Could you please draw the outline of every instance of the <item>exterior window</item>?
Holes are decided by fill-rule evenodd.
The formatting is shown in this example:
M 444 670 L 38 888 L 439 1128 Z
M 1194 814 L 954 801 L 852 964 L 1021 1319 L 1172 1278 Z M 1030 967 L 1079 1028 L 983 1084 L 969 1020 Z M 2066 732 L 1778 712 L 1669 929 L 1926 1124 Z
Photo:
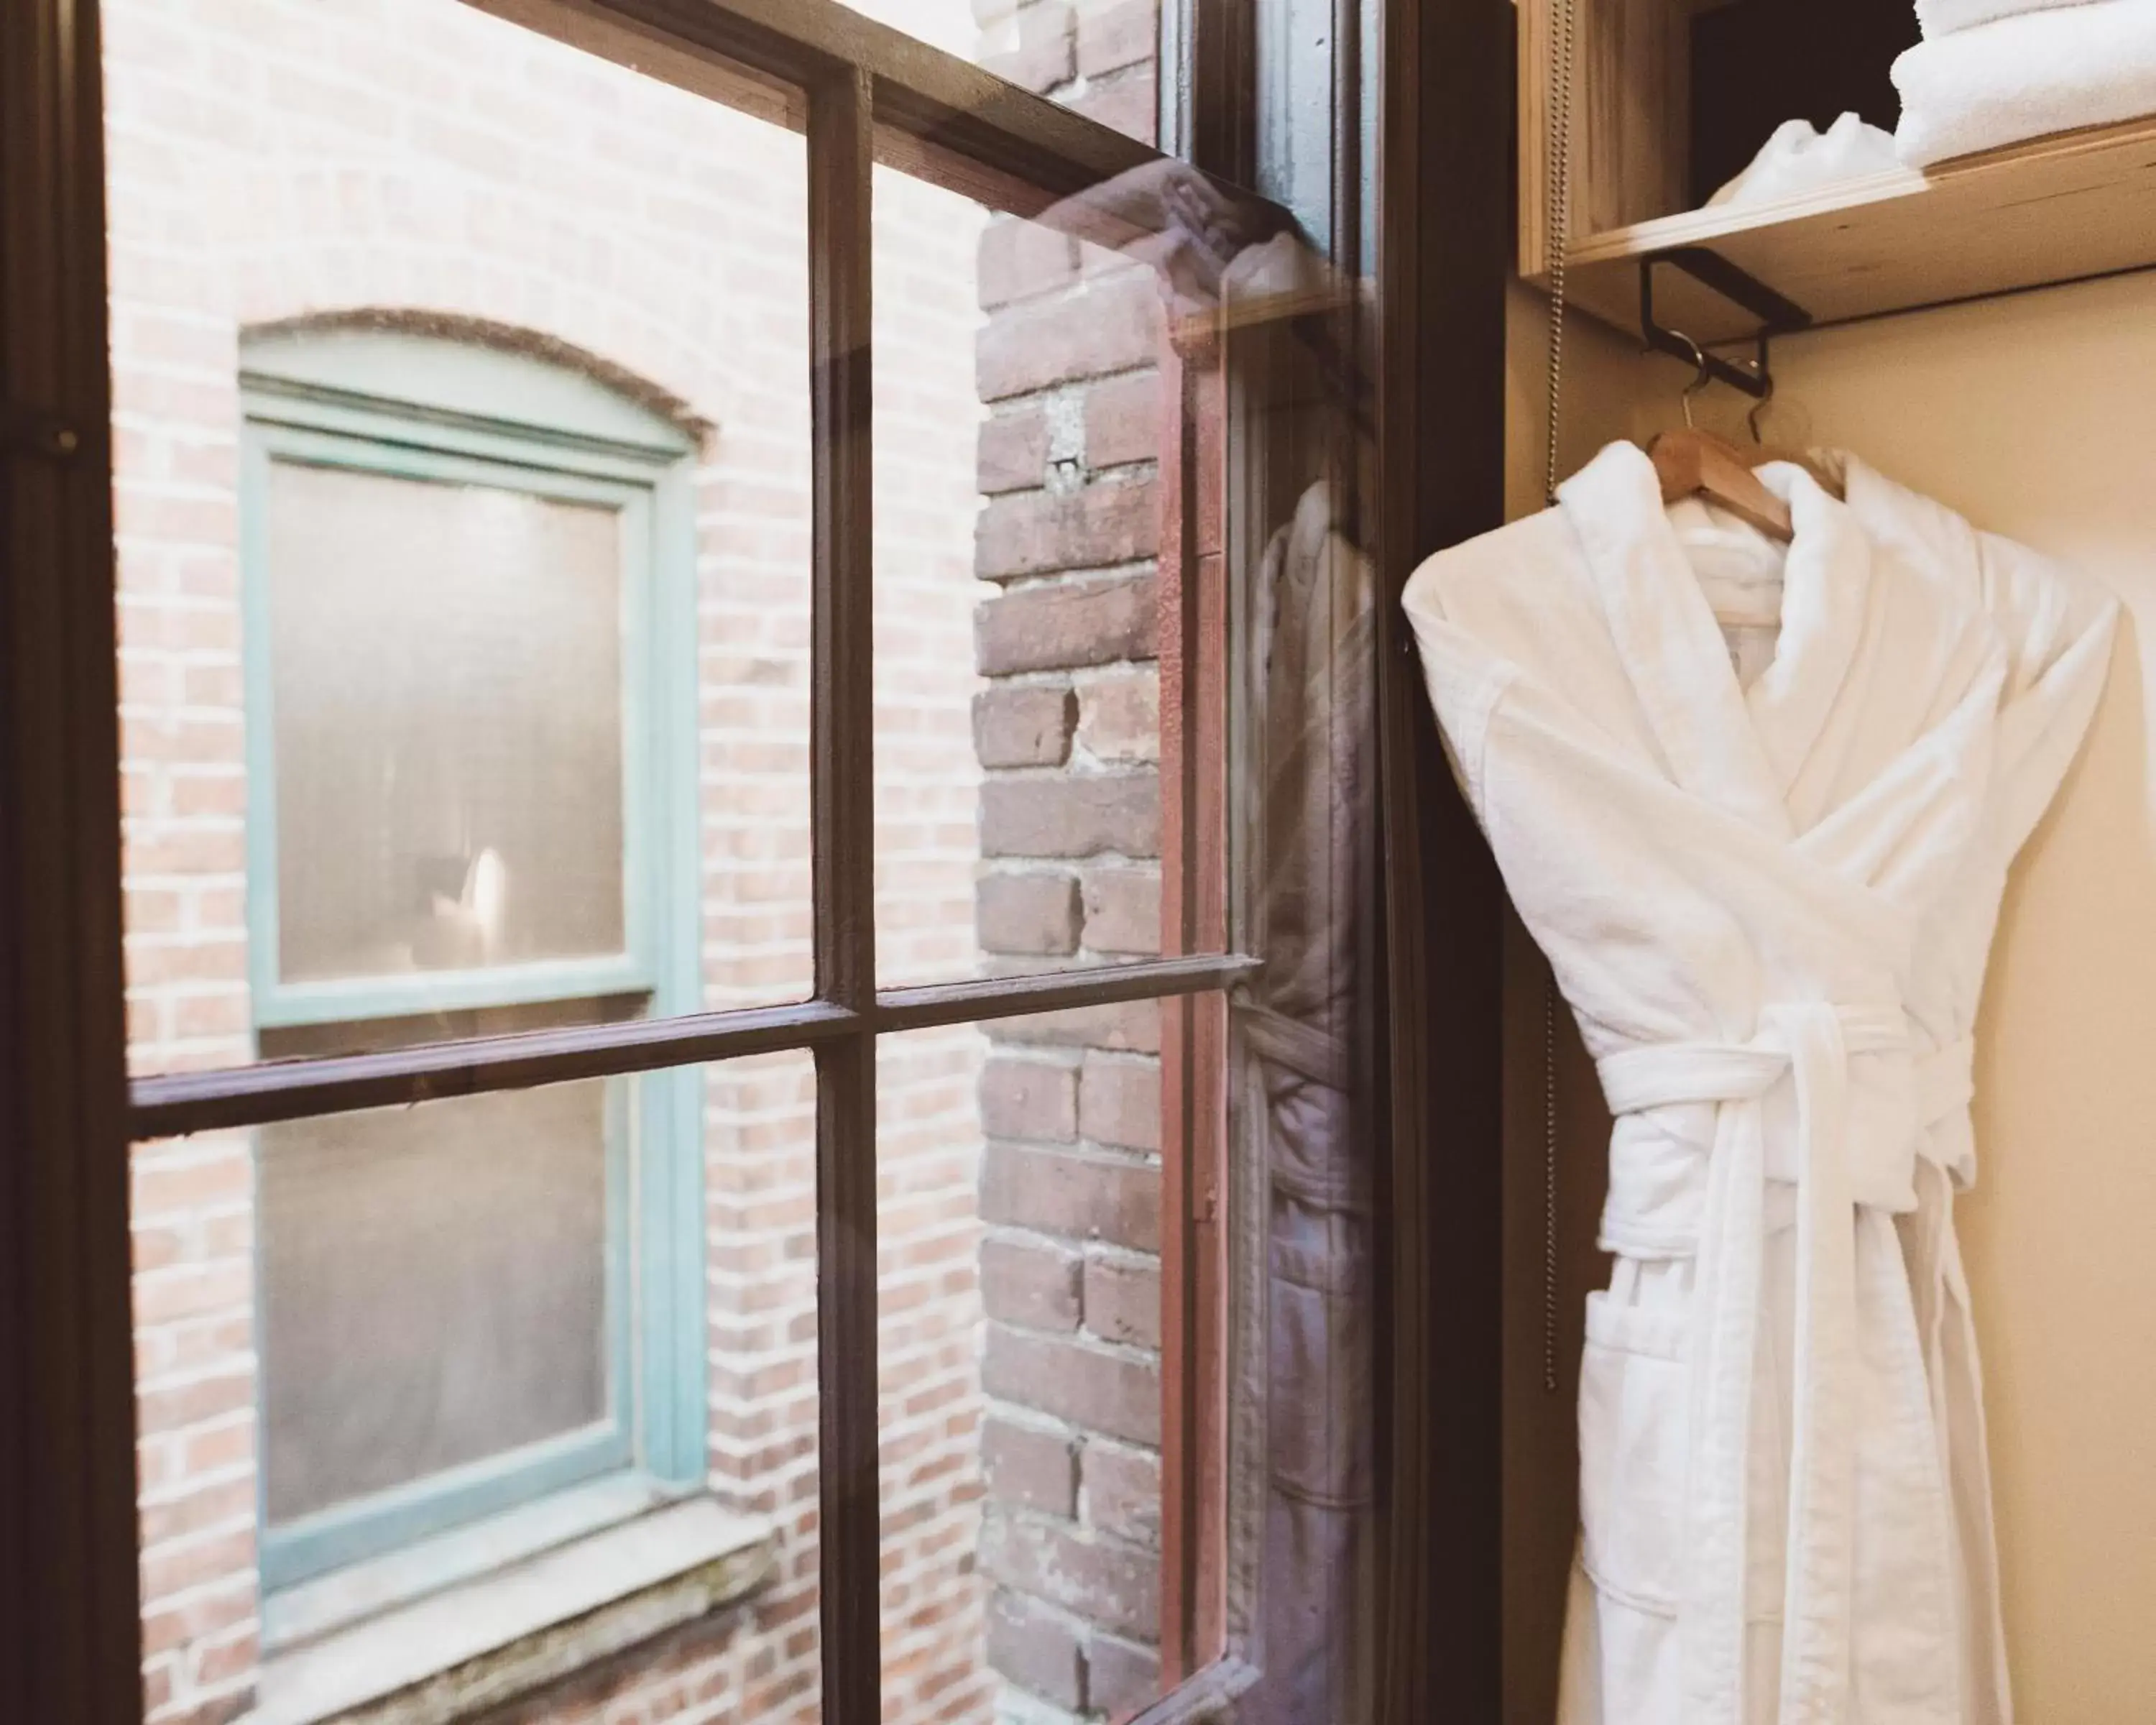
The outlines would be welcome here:
M 694 978 L 669 977 L 666 952 L 693 940 L 696 906 L 666 838 L 667 811 L 694 798 L 664 657 L 693 629 L 691 521 L 680 501 L 690 441 L 677 428 L 578 377 L 518 356 L 400 333 L 352 331 L 251 341 L 244 356 L 243 536 L 249 794 L 248 915 L 255 1037 L 264 1058 L 392 1050 L 458 1034 L 613 1022 L 694 1007 Z M 256 1133 L 262 1568 L 266 1586 L 285 1585 L 546 1494 L 632 1469 L 695 1483 L 698 1446 L 671 1445 L 676 1410 L 701 1404 L 702 1348 L 664 1285 L 637 1286 L 644 1228 L 665 1225 L 637 1189 L 671 1190 L 670 1164 L 696 1178 L 695 1075 L 626 1076 L 268 1125 Z

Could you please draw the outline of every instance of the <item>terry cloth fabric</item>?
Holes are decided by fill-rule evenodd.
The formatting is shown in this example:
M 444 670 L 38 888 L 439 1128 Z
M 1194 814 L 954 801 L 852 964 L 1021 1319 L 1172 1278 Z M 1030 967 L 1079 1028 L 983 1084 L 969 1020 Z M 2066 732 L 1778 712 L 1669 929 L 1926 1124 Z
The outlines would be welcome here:
M 1707 202 L 1712 206 L 1758 204 L 1803 193 L 1830 184 L 1896 169 L 1899 165 L 1892 135 L 1864 121 L 1855 112 L 1845 112 L 1822 134 L 1808 120 L 1793 119 L 1779 126 L 1743 171 L 1722 185 Z
M 2090 0 L 1916 0 L 1915 10 L 1921 29 L 1926 39 L 1941 37 L 2016 14 L 2088 3 Z
M 1902 162 L 1919 167 L 2061 131 L 2110 124 L 2156 112 L 2156 0 L 2092 0 L 2092 3 L 2023 13 L 1919 43 L 1897 59 L 1892 74 L 1903 104 L 1895 145 Z

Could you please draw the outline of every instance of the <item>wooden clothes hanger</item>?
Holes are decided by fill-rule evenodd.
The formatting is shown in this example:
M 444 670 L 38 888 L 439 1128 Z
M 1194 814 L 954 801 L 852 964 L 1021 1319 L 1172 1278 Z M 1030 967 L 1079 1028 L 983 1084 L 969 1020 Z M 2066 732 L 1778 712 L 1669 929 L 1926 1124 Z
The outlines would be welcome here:
M 1659 434 L 1648 444 L 1648 454 L 1659 478 L 1661 497 L 1666 505 L 1688 496 L 1706 497 L 1758 530 L 1786 542 L 1793 537 L 1794 526 L 1789 505 L 1763 485 L 1753 469 L 1770 460 L 1789 459 L 1804 466 L 1827 489 L 1839 495 L 1839 486 L 1809 458 L 1758 445 L 1748 450 L 1693 424 L 1692 398 L 1712 379 L 1702 351 L 1690 338 L 1680 336 L 1692 350 L 1698 372 L 1682 394 L 1686 427 Z M 1757 408 L 1753 409 L 1753 430 L 1757 435 Z

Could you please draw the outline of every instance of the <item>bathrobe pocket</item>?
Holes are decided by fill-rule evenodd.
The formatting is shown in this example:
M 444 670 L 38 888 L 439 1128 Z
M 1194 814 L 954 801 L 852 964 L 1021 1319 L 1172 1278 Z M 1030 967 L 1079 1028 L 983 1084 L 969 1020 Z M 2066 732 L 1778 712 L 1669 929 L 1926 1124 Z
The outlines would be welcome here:
M 1687 1378 L 1681 1316 L 1675 1312 L 1626 1305 L 1608 1292 L 1589 1296 L 1578 1411 L 1583 1560 L 1588 1575 L 1604 1594 L 1637 1609 L 1674 1616 L 1681 1583 Z

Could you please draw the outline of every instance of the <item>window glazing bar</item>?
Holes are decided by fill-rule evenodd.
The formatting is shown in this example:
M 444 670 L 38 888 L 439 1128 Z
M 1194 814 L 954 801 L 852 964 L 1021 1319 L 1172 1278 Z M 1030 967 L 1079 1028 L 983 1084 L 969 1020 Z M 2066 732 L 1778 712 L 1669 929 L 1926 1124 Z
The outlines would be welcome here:
M 300 1059 L 135 1079 L 131 1087 L 130 1136 L 141 1139 L 271 1123 L 366 1108 L 652 1070 L 820 1045 L 865 1027 L 880 1034 L 1015 1015 L 1174 996 L 1229 987 L 1256 970 L 1257 961 L 1236 954 L 1140 962 L 1079 973 L 983 979 L 886 991 L 864 1015 L 823 1000 L 651 1019 L 587 1024 L 411 1046 L 375 1053 Z
M 816 1177 L 821 1715 L 831 1725 L 878 1725 L 880 1719 L 875 1041 L 869 1022 L 875 988 L 871 377 L 873 95 L 869 73 L 850 68 L 811 88 L 807 140 L 812 477 L 811 649 L 811 826 L 814 964 L 819 996 L 856 1016 L 855 1033 L 817 1049 Z

